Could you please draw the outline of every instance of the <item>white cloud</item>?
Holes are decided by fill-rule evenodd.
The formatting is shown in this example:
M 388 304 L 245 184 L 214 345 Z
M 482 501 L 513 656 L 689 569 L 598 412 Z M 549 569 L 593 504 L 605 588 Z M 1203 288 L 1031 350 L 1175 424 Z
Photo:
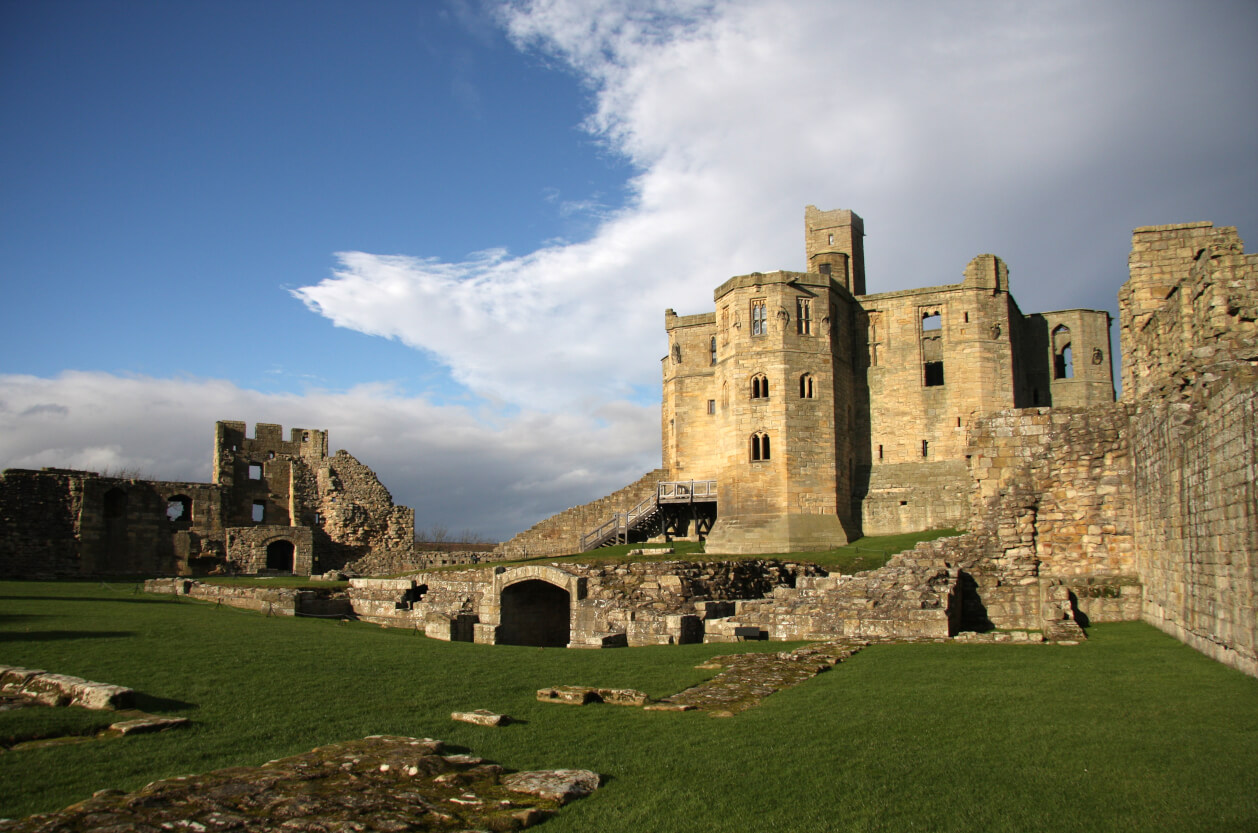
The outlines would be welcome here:
M 1197 11 L 1177 4 L 835 2 L 831 0 L 677 2 L 534 0 L 504 6 L 503 23 L 521 48 L 540 49 L 579 72 L 594 92 L 588 128 L 639 169 L 628 206 L 606 215 L 589 241 L 552 243 L 527 254 L 483 253 L 458 263 L 343 252 L 333 277 L 295 292 L 314 310 L 342 326 L 399 339 L 445 362 L 459 381 L 482 394 L 537 410 L 585 412 L 594 403 L 655 387 L 664 346 L 660 312 L 668 306 L 685 313 L 710 310 L 712 288 L 733 274 L 802 267 L 802 206 L 851 207 L 865 216 L 871 292 L 955 282 L 972 256 L 992 250 L 1010 262 L 1015 293 L 1027 311 L 1085 306 L 1111 309 L 1124 273 L 1127 236 L 1134 225 L 1194 219 L 1204 210 L 1222 224 L 1253 219 L 1250 195 L 1258 177 L 1250 142 L 1255 122 L 1245 89 L 1255 76 L 1253 7 L 1220 7 L 1233 25 L 1222 30 Z M 1219 184 L 1203 200 L 1202 177 Z
M 658 465 L 658 409 L 621 402 L 608 405 L 592 416 L 522 412 L 507 421 L 463 408 L 434 405 L 423 399 L 399 396 L 387 386 L 366 385 L 343 392 L 312 392 L 303 396 L 259 393 L 217 380 L 122 377 L 104 373 L 67 372 L 50 379 L 20 375 L 0 375 L 0 468 L 60 467 L 137 472 L 151 478 L 210 482 L 214 418 L 276 423 L 287 429 L 302 427 L 329 430 L 332 449 L 345 448 L 374 470 L 398 502 L 415 508 L 419 527 L 440 523 L 455 532 L 466 529 L 503 539 L 553 512 L 612 491 Z

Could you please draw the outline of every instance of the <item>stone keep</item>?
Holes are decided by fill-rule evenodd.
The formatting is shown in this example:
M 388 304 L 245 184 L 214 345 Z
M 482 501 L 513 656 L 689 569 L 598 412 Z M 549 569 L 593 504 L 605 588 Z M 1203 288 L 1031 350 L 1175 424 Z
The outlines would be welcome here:
M 1009 291 L 1008 267 L 996 255 L 979 255 L 966 267 L 962 283 L 878 294 L 866 294 L 862 218 L 849 210 L 821 211 L 810 205 L 805 209 L 805 251 L 809 272 L 755 273 L 729 279 L 714 292 L 715 312 L 683 316 L 665 311 L 670 353 L 663 359 L 662 462 L 670 480 L 717 480 L 718 518 L 707 539 L 709 553 L 762 553 L 829 549 L 861 534 L 889 534 L 965 524 L 968 514 L 967 431 L 977 415 L 1008 408 L 1103 405 L 1114 400 L 1108 312 L 1081 309 L 1024 315 Z

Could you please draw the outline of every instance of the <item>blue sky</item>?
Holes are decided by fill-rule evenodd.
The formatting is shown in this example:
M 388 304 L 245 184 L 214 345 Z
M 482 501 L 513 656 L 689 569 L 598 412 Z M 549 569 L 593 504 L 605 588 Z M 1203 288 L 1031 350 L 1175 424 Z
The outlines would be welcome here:
M 844 3 L 833 0 L 522 0 L 518 2 L 80 2 L 0 2 L 0 352 L 0 467 L 66 466 L 141 470 L 159 478 L 207 480 L 213 421 L 230 419 L 319 428 L 379 472 L 398 502 L 416 507 L 418 521 L 503 538 L 548 514 L 624 486 L 658 461 L 658 375 L 664 307 L 686 313 L 710 310 L 712 288 L 735 273 L 802 268 L 802 206 L 852 208 L 864 216 L 871 292 L 956 282 L 971 256 L 992 251 L 1010 263 L 1012 288 L 1024 311 L 1115 307 L 1133 226 L 1206 219 L 1258 236 L 1256 121 L 1258 7 L 1251 2 Z

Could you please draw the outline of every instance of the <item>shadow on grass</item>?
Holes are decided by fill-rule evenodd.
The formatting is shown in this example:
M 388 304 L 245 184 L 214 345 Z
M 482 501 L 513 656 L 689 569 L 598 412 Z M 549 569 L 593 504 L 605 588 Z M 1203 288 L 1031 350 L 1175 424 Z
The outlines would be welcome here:
M 170 712 L 195 710 L 199 708 L 198 704 L 136 692 L 133 703 L 133 708 L 146 712 Z
M 137 632 L 123 631 L 68 631 L 48 630 L 46 631 L 10 631 L 0 632 L 0 642 L 47 641 L 75 640 L 80 639 L 113 639 L 126 638 L 138 636 Z
M 94 604 L 105 603 L 137 603 L 144 604 L 163 603 L 165 599 L 153 596 L 136 594 L 134 597 L 130 596 L 124 598 L 63 596 L 48 596 L 16 595 L 0 596 L 0 601 L 31 601 L 37 598 L 41 602 L 49 601 L 56 602 L 89 602 Z

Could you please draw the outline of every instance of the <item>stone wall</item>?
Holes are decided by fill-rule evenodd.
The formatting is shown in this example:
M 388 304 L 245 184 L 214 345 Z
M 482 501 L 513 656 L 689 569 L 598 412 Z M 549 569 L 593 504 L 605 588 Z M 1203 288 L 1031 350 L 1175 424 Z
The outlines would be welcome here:
M 290 569 L 302 574 L 330 571 L 369 554 L 410 558 L 414 548 L 414 515 L 410 508 L 397 506 L 371 470 L 343 450 L 328 458 L 326 432 L 296 428 L 286 441 L 279 425 L 257 424 L 254 437 L 246 437 L 244 422 L 218 422 L 215 429 L 214 484 L 108 477 L 92 472 L 56 469 L 6 471 L 0 478 L 0 576 L 49 576 L 109 574 L 188 575 L 267 569 L 267 546 L 283 538 L 295 545 Z M 230 548 L 228 529 L 234 530 Z
M 1144 618 L 1201 651 L 1250 674 L 1258 675 L 1258 382 L 1258 256 L 1245 254 L 1235 228 L 1198 224 L 1138 228 L 1133 235 L 1131 279 L 1120 294 L 1124 348 L 1124 378 L 1138 396 L 1131 441 L 1135 458 L 1135 525 L 1140 574 L 1145 583 Z
M 609 519 L 614 512 L 625 512 L 656 493 L 657 483 L 668 479 L 666 469 L 655 469 L 633 483 L 607 496 L 585 504 L 567 509 L 538 523 L 495 548 L 494 553 L 501 556 L 520 557 L 573 554 L 581 552 L 581 536 L 591 531 Z

